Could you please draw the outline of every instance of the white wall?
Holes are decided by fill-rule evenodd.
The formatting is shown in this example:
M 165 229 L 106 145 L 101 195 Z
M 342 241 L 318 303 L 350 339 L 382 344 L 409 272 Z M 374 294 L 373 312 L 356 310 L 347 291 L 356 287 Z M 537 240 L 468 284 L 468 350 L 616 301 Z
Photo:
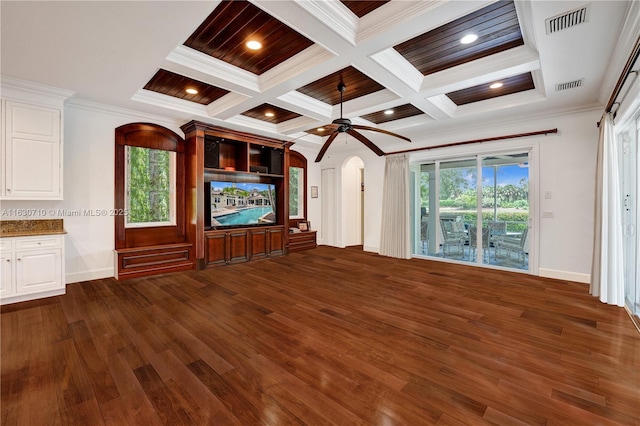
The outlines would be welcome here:
M 584 282 L 589 282 L 592 255 L 595 167 L 598 132 L 596 124 L 602 114 L 600 109 L 570 114 L 502 123 L 498 126 L 486 126 L 435 135 L 414 142 L 411 148 L 497 136 L 558 128 L 558 133 L 543 136 L 515 139 L 444 149 L 422 151 L 412 154 L 411 161 L 416 162 L 437 158 L 441 159 L 466 154 L 474 154 L 486 151 L 505 151 L 530 148 L 534 150 L 534 181 L 529 184 L 537 205 L 533 224 L 537 231 L 537 241 L 534 235 L 533 248 L 539 252 L 538 275 Z M 365 171 L 365 225 L 364 250 L 375 252 L 379 251 L 384 160 L 367 149 L 354 146 L 331 147 L 331 153 L 319 164 L 309 162 L 309 176 L 314 176 L 321 169 L 334 167 L 339 170 L 346 160 L 355 155 L 363 159 Z M 552 211 L 554 218 L 539 219 L 541 211 Z M 549 190 L 553 196 L 550 200 L 539 196 Z M 339 177 L 336 183 L 338 192 L 344 183 Z M 344 218 L 340 223 L 339 235 L 343 231 Z
M 69 283 L 114 276 L 114 218 L 110 216 L 99 216 L 83 215 L 83 211 L 103 209 L 108 211 L 114 207 L 114 172 L 115 128 L 133 122 L 156 122 L 184 136 L 176 123 L 120 110 L 114 110 L 86 103 L 65 105 L 64 118 L 64 201 L 2 201 L 2 209 L 25 208 L 42 208 L 56 211 L 54 215 L 39 218 L 63 218 L 66 232 L 65 241 L 65 260 L 66 282 Z M 11 217 L 2 217 L 6 220 Z
M 423 151 L 412 155 L 412 162 L 489 150 L 506 150 L 516 147 L 536 147 L 538 156 L 539 180 L 530 184 L 538 203 L 538 211 L 554 211 L 553 219 L 535 219 L 538 230 L 539 275 L 588 282 L 591 267 L 595 163 L 598 134 L 596 123 L 600 119 L 601 110 L 552 117 L 531 119 L 480 128 L 461 130 L 449 134 L 431 135 L 413 143 L 415 147 L 555 128 L 559 134 L 487 143 L 440 150 Z M 114 204 L 114 129 L 120 125 L 140 121 L 155 122 L 183 135 L 177 123 L 157 117 L 151 118 L 134 113 L 111 110 L 84 103 L 68 105 L 65 109 L 64 170 L 64 201 L 48 201 L 34 202 L 7 201 L 2 204 L 3 209 L 28 208 L 64 209 L 70 212 L 62 216 L 66 231 L 66 263 L 67 283 L 113 276 L 114 218 L 108 217 L 72 216 L 73 212 L 89 209 L 111 209 Z M 343 211 L 341 171 L 347 160 L 355 155 L 363 159 L 365 178 L 365 201 L 364 250 L 375 252 L 379 250 L 383 178 L 385 160 L 358 144 L 351 144 L 333 147 L 321 163 L 313 163 L 319 148 L 296 144 L 292 148 L 308 158 L 307 189 L 318 185 L 320 197 L 308 200 L 308 216 L 313 229 L 320 230 L 322 205 L 321 169 L 336 168 L 337 205 L 332 207 L 338 213 Z M 343 234 L 350 226 L 348 220 L 338 215 L 336 246 L 344 246 Z M 540 197 L 545 191 L 551 191 L 552 199 Z M 328 243 L 319 239 L 320 244 Z

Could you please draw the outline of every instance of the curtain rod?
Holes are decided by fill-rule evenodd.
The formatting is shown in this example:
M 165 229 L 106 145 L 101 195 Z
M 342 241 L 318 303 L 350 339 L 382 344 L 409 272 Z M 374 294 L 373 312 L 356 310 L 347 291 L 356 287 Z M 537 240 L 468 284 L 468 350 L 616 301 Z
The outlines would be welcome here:
M 622 89 L 627 79 L 631 73 L 638 73 L 638 70 L 632 70 L 632 68 L 635 63 L 640 55 L 640 35 L 635 43 L 633 50 L 626 63 L 610 98 L 607 104 L 605 111 L 607 113 L 611 112 L 613 106 L 616 102 L 617 97 L 619 96 Z
M 517 138 L 534 136 L 541 135 L 553 134 L 558 132 L 558 128 L 546 130 L 524 133 L 501 136 L 458 142 L 444 144 L 426 147 L 417 148 L 386 153 L 385 155 L 389 155 L 413 152 L 449 147 L 493 141 Z

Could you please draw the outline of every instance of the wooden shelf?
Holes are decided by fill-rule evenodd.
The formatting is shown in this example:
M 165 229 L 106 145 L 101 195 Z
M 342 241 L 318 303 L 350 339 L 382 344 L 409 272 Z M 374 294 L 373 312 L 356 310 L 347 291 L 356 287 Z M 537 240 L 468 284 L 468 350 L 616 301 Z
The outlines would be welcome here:
M 302 232 L 294 233 L 289 233 L 289 253 L 293 252 L 305 250 L 312 249 L 317 247 L 316 236 L 316 231 L 306 231 Z

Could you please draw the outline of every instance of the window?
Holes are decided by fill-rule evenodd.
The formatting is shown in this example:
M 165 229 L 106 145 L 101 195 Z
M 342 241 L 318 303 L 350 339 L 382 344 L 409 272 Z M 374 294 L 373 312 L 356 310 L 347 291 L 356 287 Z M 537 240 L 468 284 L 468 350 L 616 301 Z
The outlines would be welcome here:
M 125 227 L 131 227 L 175 225 L 175 152 L 140 147 L 126 146 L 125 205 L 127 213 Z
M 304 190 L 305 186 L 304 179 L 304 169 L 299 167 L 289 167 L 289 218 L 295 219 L 304 218 Z

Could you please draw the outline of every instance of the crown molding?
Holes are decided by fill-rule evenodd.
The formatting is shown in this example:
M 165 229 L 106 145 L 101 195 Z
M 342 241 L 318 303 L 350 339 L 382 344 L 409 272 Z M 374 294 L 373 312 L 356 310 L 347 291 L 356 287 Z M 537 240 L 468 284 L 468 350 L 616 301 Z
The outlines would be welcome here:
M 415 93 L 419 92 L 425 76 L 412 65 L 401 55 L 394 48 L 390 48 L 370 56 L 370 58 L 392 74 L 401 81 L 411 88 Z
M 179 45 L 165 58 L 169 61 L 220 79 L 232 81 L 240 86 L 244 87 L 255 92 L 260 92 L 259 78 L 254 74 L 239 68 L 183 45 Z
M 131 100 L 181 112 L 187 114 L 195 115 L 201 117 L 209 117 L 206 106 L 192 102 L 159 93 L 143 89 L 139 89 L 133 96 Z
M 356 40 L 358 24 L 358 18 L 339 2 L 335 1 L 296 0 L 295 3 L 308 13 L 312 15 L 318 20 L 323 23 L 332 31 L 354 46 L 356 45 Z
M 485 83 L 490 81 L 540 69 L 540 60 L 537 52 L 526 46 L 520 46 L 499 53 L 432 74 L 424 77 L 420 92 L 428 97 L 435 95 L 462 89 Z
M 291 58 L 259 76 L 258 79 L 260 90 L 263 92 L 282 84 L 288 84 L 289 80 L 306 71 L 319 66 L 336 56 L 319 45 L 315 44 Z
M 231 116 L 224 117 L 224 113 L 229 110 L 235 107 L 245 101 L 252 98 L 250 97 L 239 93 L 231 92 L 229 93 L 206 106 L 206 110 L 209 116 L 213 117 L 217 117 L 223 120 Z M 236 113 L 232 113 L 232 117 Z
M 359 44 L 382 33 L 386 32 L 392 27 L 404 23 L 404 21 L 428 12 L 442 5 L 444 2 L 436 0 L 427 0 L 429 1 L 413 2 L 397 1 L 388 3 L 365 16 L 361 19 L 360 28 L 355 41 Z
M 304 94 L 295 90 L 293 90 L 280 96 L 277 99 L 287 104 L 294 106 L 293 108 L 287 106 L 287 109 L 303 114 L 310 114 L 321 120 L 331 119 L 333 110 L 332 106 Z
M 73 98 L 68 101 L 65 107 L 68 107 L 117 116 L 123 117 L 129 119 L 134 119 L 145 122 L 151 122 L 164 125 L 168 127 L 178 127 L 183 124 L 183 121 L 163 116 L 147 113 L 131 109 L 102 104 L 83 99 Z
M 54 87 L 42 84 L 6 76 L 0 76 L 0 87 L 3 97 L 12 97 L 25 99 L 26 96 L 29 100 L 43 103 L 59 105 L 64 103 L 68 99 L 75 95 L 74 91 Z

